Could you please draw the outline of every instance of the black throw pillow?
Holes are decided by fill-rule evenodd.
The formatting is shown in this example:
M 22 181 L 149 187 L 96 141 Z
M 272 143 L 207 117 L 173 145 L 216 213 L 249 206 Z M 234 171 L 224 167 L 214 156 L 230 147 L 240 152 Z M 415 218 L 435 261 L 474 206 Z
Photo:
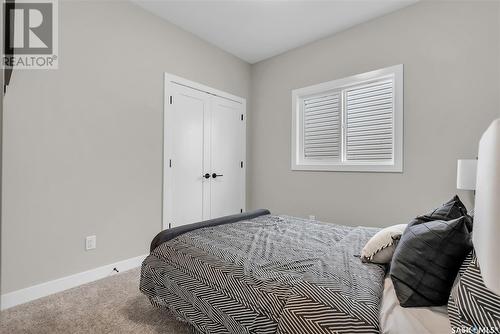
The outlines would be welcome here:
M 401 306 L 408 307 L 439 306 L 447 303 L 451 288 L 458 271 L 464 259 L 472 248 L 471 234 L 467 226 L 468 218 L 465 216 L 451 220 L 438 220 L 409 225 L 404 232 L 395 251 L 391 264 L 390 275 L 394 285 L 395 291 Z
M 417 217 L 408 225 L 414 225 L 426 222 L 437 220 L 442 220 L 446 221 L 459 218 L 466 215 L 468 229 L 472 232 L 472 218 L 467 214 L 467 210 L 465 206 L 456 194 L 452 199 L 442 205 L 431 212 Z

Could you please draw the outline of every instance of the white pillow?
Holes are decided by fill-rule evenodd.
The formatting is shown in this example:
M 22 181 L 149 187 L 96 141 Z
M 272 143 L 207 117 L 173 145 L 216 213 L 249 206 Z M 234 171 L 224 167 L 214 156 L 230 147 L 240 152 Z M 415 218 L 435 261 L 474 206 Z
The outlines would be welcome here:
M 385 264 L 390 263 L 399 239 L 407 226 L 407 224 L 398 224 L 383 229 L 376 233 L 366 244 L 363 248 L 361 254 L 361 260 L 364 262 L 370 262 L 380 264 Z

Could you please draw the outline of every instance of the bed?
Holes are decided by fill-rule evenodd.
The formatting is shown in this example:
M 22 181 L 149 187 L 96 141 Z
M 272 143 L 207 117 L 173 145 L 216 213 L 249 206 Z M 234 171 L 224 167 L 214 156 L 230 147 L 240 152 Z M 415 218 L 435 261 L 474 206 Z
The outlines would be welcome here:
M 212 226 L 195 228 L 158 245 L 145 260 L 142 267 L 140 288 L 155 306 L 168 308 L 178 318 L 188 322 L 202 333 L 308 333 L 343 332 L 378 333 L 380 299 L 382 295 L 385 270 L 382 266 L 360 262 L 359 250 L 378 229 L 362 227 L 351 227 L 314 221 L 307 221 L 294 217 L 265 214 L 251 219 Z
M 151 244 L 152 251 L 142 265 L 140 289 L 156 307 L 168 309 L 180 320 L 189 323 L 202 333 L 373 333 L 396 334 L 403 330 L 407 333 L 441 333 L 450 327 L 445 307 L 408 309 L 399 306 L 391 280 L 385 276 L 385 268 L 379 265 L 360 262 L 359 249 L 380 229 L 363 227 L 351 227 L 285 216 L 273 216 L 266 209 L 250 213 L 217 219 L 215 224 L 211 221 L 185 226 L 160 233 Z
M 251 212 L 180 227 L 161 232 L 153 240 L 150 254 L 142 264 L 140 289 L 156 307 L 169 309 L 179 320 L 187 322 L 201 333 L 382 333 L 386 334 L 407 333 L 449 333 L 461 323 L 466 329 L 477 328 L 474 322 L 468 322 L 466 312 L 449 318 L 446 306 L 404 308 L 400 306 L 391 279 L 386 276 L 386 266 L 360 261 L 360 249 L 380 230 L 376 228 L 343 226 L 282 215 L 272 215 L 267 209 Z M 498 244 L 500 214 L 497 203 L 500 199 L 500 121 L 494 122 L 488 133 L 495 140 L 482 140 L 478 170 L 476 213 L 479 217 L 474 223 L 474 245 L 485 283 L 488 289 L 483 284 L 477 262 L 472 283 L 496 298 L 492 291 L 499 292 L 497 259 L 500 255 Z M 500 327 L 500 308 L 487 303 L 488 319 L 497 331 Z M 485 311 L 479 303 L 470 305 L 457 303 L 462 310 L 470 308 L 473 316 Z M 468 295 L 464 297 L 480 298 L 482 294 Z M 465 281 L 468 271 L 461 278 Z

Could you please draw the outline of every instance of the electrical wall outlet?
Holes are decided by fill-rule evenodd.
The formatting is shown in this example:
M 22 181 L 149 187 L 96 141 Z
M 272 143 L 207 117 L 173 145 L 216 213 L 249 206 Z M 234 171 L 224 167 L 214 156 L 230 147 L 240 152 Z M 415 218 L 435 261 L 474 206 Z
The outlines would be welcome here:
M 309 215 L 309 219 L 312 220 L 316 220 L 316 216 L 314 215 Z
M 85 240 L 85 246 L 86 250 L 91 250 L 96 248 L 96 236 L 94 235 L 90 236 L 87 236 Z

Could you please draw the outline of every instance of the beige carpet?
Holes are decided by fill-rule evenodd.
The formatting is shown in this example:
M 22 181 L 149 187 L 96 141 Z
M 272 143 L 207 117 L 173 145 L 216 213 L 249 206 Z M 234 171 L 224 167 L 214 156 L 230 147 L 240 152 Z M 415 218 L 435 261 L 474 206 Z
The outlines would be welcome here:
M 135 269 L 94 282 L 8 309 L 0 313 L 0 333 L 48 333 L 52 334 L 59 333 L 171 333 L 179 334 L 193 333 L 191 327 L 176 320 L 168 312 L 156 309 L 151 305 L 146 297 L 139 292 L 139 269 Z

